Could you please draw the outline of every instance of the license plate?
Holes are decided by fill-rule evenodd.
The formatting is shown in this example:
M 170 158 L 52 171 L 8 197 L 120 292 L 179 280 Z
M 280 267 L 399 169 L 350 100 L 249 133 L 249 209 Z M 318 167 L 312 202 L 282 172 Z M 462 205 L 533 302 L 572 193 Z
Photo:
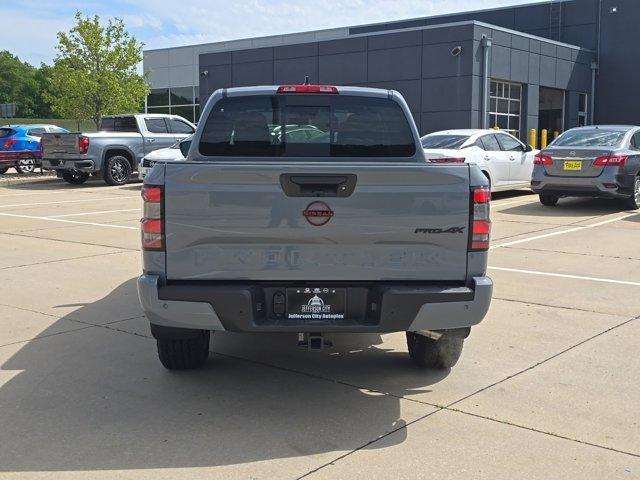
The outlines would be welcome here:
M 566 171 L 579 171 L 581 170 L 582 162 L 580 161 L 564 161 L 563 165 L 563 169 Z
M 346 314 L 346 289 L 342 288 L 320 287 L 305 287 L 301 288 L 290 288 L 286 290 L 287 300 L 287 319 L 292 320 L 337 320 L 344 319 Z

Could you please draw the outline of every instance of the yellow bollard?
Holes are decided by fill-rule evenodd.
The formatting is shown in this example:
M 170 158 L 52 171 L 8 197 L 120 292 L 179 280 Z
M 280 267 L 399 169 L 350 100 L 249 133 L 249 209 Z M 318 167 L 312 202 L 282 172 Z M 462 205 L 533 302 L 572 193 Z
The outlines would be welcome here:
M 535 129 L 530 129 L 529 134 L 529 145 L 534 149 L 536 149 L 537 143 L 537 130 Z
M 558 131 L 554 131 L 553 138 L 554 136 L 554 139 L 558 138 L 558 137 L 560 134 L 560 132 Z
M 548 141 L 548 133 L 547 129 L 542 129 L 541 132 L 541 136 L 540 145 L 541 149 L 543 149 L 547 147 Z

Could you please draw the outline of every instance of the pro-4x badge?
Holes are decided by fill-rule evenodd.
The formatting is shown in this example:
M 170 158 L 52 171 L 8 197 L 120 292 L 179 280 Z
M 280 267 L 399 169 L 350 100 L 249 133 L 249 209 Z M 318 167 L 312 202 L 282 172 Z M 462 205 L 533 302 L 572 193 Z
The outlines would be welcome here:
M 414 233 L 419 234 L 417 233 L 428 234 L 438 234 L 447 233 L 451 234 L 460 233 L 464 233 L 464 227 L 451 227 L 446 229 L 442 228 L 416 228 Z

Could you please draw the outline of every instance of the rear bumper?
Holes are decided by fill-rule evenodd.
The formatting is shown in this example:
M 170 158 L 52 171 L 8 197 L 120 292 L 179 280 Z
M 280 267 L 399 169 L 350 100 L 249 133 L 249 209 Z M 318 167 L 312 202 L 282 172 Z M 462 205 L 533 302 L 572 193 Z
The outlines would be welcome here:
M 542 168 L 535 167 L 533 172 L 532 179 L 531 188 L 534 193 L 550 195 L 561 197 L 566 196 L 580 196 L 614 198 L 626 198 L 631 196 L 634 178 L 634 175 L 628 174 L 620 174 L 618 167 L 605 167 L 601 175 L 597 177 L 572 177 L 550 176 L 546 174 Z
M 142 307 L 151 324 L 164 327 L 253 332 L 379 332 L 438 330 L 469 327 L 478 324 L 487 313 L 491 300 L 493 284 L 489 277 L 474 277 L 473 287 L 440 284 L 392 283 L 367 283 L 361 282 L 346 286 L 354 303 L 347 303 L 347 311 L 350 318 L 337 321 L 295 321 L 275 318 L 270 312 L 271 305 L 270 298 L 274 290 L 292 286 L 280 283 L 224 284 L 217 282 L 178 282 L 168 285 L 161 285 L 157 275 L 142 275 L 138 280 L 138 293 Z
M 94 161 L 90 159 L 42 159 L 42 168 L 46 170 L 65 171 L 71 170 L 74 171 L 91 173 L 96 170 Z

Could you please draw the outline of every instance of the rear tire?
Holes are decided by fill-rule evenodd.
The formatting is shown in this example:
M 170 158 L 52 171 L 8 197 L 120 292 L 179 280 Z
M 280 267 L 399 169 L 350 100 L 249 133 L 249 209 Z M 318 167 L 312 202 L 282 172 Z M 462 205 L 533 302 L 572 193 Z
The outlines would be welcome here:
M 632 194 L 630 198 L 624 200 L 624 206 L 628 209 L 632 210 L 636 210 L 640 208 L 640 176 L 635 176 Z
M 33 158 L 23 158 L 18 161 L 18 165 L 15 167 L 18 173 L 25 174 L 31 173 L 35 171 L 36 165 L 36 160 Z
M 431 368 L 446 369 L 454 367 L 461 355 L 465 338 L 444 333 L 438 340 L 435 340 L 415 332 L 406 332 L 409 356 L 415 365 L 421 368 Z
M 74 185 L 79 185 L 85 183 L 89 177 L 89 174 L 80 172 L 67 171 L 62 174 L 62 178 L 68 183 Z
M 106 184 L 111 186 L 122 185 L 127 183 L 132 172 L 131 165 L 126 157 L 119 155 L 115 155 L 106 159 L 103 176 Z
M 161 362 L 164 367 L 171 370 L 180 370 L 195 369 L 203 366 L 208 358 L 209 351 L 210 331 L 204 330 L 199 332 L 198 336 L 192 338 L 172 339 L 157 339 L 157 345 L 158 355 Z
M 548 195 L 540 194 L 539 197 L 540 203 L 545 206 L 554 206 L 558 203 L 559 197 L 552 195 Z

